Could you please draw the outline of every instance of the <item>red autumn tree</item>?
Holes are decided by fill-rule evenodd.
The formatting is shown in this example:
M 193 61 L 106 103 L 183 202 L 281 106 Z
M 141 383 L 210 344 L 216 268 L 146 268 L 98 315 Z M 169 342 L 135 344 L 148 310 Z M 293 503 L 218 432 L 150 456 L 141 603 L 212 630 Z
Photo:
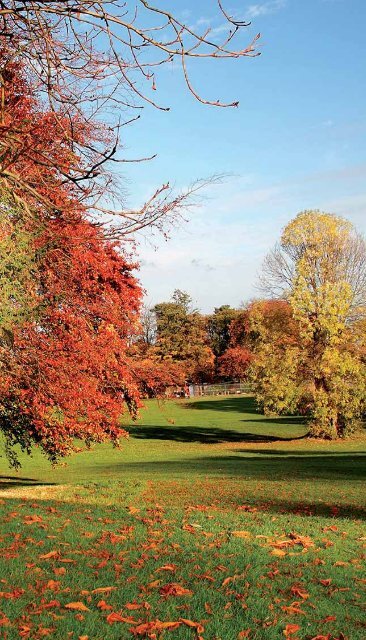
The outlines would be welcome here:
M 236 347 L 229 347 L 218 359 L 218 372 L 221 377 L 231 380 L 242 380 L 246 378 L 248 369 L 252 359 L 252 353 L 245 347 L 238 346 Z
M 135 415 L 138 402 L 138 382 L 130 365 L 127 350 L 132 338 L 140 331 L 139 320 L 141 289 L 132 272 L 135 266 L 116 244 L 106 239 L 103 229 L 89 220 L 76 184 L 63 180 L 63 174 L 81 160 L 70 142 L 70 129 L 86 143 L 104 132 L 88 131 L 85 123 L 71 122 L 60 113 L 44 110 L 32 95 L 32 89 L 19 62 L 7 67 L 6 90 L 2 107 L 2 129 L 14 142 L 3 155 L 3 175 L 0 187 L 1 242 L 6 249 L 0 263 L 0 279 L 11 291 L 2 301 L 0 324 L 0 427 L 5 437 L 7 453 L 11 462 L 17 465 L 14 444 L 29 452 L 33 444 L 38 444 L 53 462 L 72 450 L 74 437 L 89 443 L 109 438 L 116 442 L 125 432 L 118 424 L 124 405 Z M 13 172 L 17 177 L 16 188 L 11 190 Z M 42 169 L 42 158 L 47 158 L 47 170 Z M 27 289 L 27 296 L 19 293 Z
M 108 438 L 115 442 L 126 433 L 119 425 L 123 404 L 135 415 L 138 402 L 137 383 L 130 366 L 126 352 L 131 336 L 138 331 L 140 288 L 131 272 L 133 266 L 108 243 L 104 241 L 99 231 L 81 217 L 79 221 L 70 223 L 63 220 L 51 220 L 35 240 L 34 249 L 38 264 L 34 279 L 37 311 L 32 318 L 12 327 L 11 340 L 1 340 L 0 354 L 2 365 L 0 396 L 0 424 L 6 440 L 8 453 L 12 462 L 17 463 L 12 447 L 17 444 L 28 452 L 33 444 L 38 444 L 53 462 L 71 451 L 74 438 L 80 438 L 88 444 Z

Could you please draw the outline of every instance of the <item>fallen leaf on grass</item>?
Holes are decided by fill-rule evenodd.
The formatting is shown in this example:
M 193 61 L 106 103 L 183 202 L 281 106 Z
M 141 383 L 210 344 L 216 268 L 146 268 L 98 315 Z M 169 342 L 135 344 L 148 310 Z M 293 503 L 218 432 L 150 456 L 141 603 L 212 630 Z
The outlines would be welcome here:
M 204 628 L 202 624 L 200 623 L 195 622 L 189 619 L 181 618 L 180 617 L 180 622 L 189 627 L 192 628 L 196 629 L 197 633 L 200 634 L 204 632 Z
M 72 602 L 65 605 L 64 604 L 64 608 L 71 610 L 82 611 L 90 611 L 90 610 L 84 603 L 80 602 Z
M 238 640 L 242 640 L 246 638 L 249 638 L 251 631 L 251 629 L 246 629 L 248 630 L 244 630 L 240 632 L 239 633 L 237 639 Z
M 0 597 L 7 599 L 15 599 L 20 597 L 25 593 L 24 589 L 14 589 L 13 591 L 9 592 L 0 592 Z
M 164 630 L 169 630 L 178 628 L 182 623 L 178 621 L 167 622 L 163 622 L 158 620 L 145 623 L 141 624 L 135 627 L 130 630 L 133 635 L 139 635 L 146 636 L 152 638 L 156 638 L 156 632 L 160 632 Z
M 55 550 L 49 551 L 51 552 L 39 556 L 39 559 L 47 559 L 58 558 L 60 555 L 61 554 L 57 551 Z
M 155 572 L 166 571 L 168 571 L 175 572 L 177 568 L 177 565 L 173 564 L 167 564 L 155 570 Z
M 288 606 L 282 606 L 281 609 L 290 615 L 306 615 L 305 611 L 301 610 L 298 605 L 299 605 L 299 602 L 295 602 Z
M 120 622 L 130 624 L 137 624 L 136 620 L 130 616 L 123 616 L 120 614 L 116 612 L 112 612 L 107 616 L 106 620 L 108 624 L 113 624 L 117 622 Z
M 176 596 L 193 595 L 192 591 L 183 587 L 179 584 L 175 583 L 169 583 L 160 588 L 159 591 L 160 594 L 165 597 L 172 596 Z
M 97 604 L 97 608 L 98 608 L 102 610 L 111 610 L 113 609 L 112 605 L 107 604 L 105 601 L 106 600 L 100 600 Z
M 245 539 L 251 538 L 251 532 L 243 530 L 244 531 L 237 530 L 239 531 L 232 531 L 232 536 Z
M 271 555 L 281 557 L 286 556 L 286 551 L 285 551 L 281 549 L 276 548 L 271 551 Z
M 292 594 L 301 598 L 304 599 L 304 600 L 309 598 L 310 596 L 310 594 L 302 588 L 296 585 L 293 585 L 291 588 L 291 592 Z
M 98 587 L 91 591 L 91 593 L 95 594 L 102 593 L 108 593 L 117 589 L 117 587 L 113 586 L 110 586 L 106 587 Z
M 301 627 L 299 625 L 295 624 L 287 624 L 283 632 L 283 635 L 287 638 L 289 638 L 298 631 L 299 631 Z

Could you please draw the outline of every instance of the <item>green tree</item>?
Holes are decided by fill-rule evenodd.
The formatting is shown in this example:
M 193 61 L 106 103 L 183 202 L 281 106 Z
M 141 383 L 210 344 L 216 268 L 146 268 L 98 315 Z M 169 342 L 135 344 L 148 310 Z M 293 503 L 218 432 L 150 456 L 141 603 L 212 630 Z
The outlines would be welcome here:
M 276 373 L 279 386 L 274 383 L 271 390 L 272 408 L 281 411 L 292 410 L 306 397 L 311 415 L 310 434 L 331 439 L 345 435 L 356 423 L 364 410 L 365 398 L 365 367 L 361 355 L 357 327 L 366 313 L 366 243 L 347 220 L 331 214 L 317 211 L 304 211 L 286 226 L 279 243 L 265 261 L 262 284 L 271 293 L 280 294 L 288 299 L 298 330 L 298 344 L 285 347 L 279 362 L 276 338 L 272 332 L 261 332 L 261 321 L 257 322 L 261 336 L 258 348 L 258 361 L 253 367 L 259 393 L 261 385 L 258 375 L 258 364 L 266 349 L 268 375 Z
M 207 329 L 210 345 L 216 357 L 220 357 L 229 348 L 231 334 L 230 333 L 230 328 L 233 321 L 239 315 L 239 311 L 230 307 L 230 305 L 223 305 L 214 309 L 214 313 L 208 317 L 207 325 Z
M 213 373 L 214 355 L 207 341 L 206 318 L 196 310 L 192 308 L 192 300 L 188 294 L 177 289 L 173 294 L 171 301 L 157 304 L 154 308 L 156 319 L 156 341 L 155 346 L 156 352 L 160 358 L 181 364 L 186 371 L 187 379 L 193 382 L 202 382 L 211 378 Z

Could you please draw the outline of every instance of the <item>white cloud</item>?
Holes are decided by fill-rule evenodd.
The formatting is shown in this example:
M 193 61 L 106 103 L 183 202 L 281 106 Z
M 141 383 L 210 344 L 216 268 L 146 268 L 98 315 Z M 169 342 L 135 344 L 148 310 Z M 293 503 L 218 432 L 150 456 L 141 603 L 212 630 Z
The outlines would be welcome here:
M 282 9 L 286 6 L 286 0 L 271 0 L 267 2 L 259 3 L 250 5 L 246 11 L 246 15 L 249 19 L 253 19 L 258 17 L 267 15 L 272 14 Z
M 342 215 L 351 220 L 361 232 L 366 232 L 366 196 L 364 189 L 366 164 L 300 176 L 278 184 L 268 185 L 258 176 L 238 177 L 222 185 L 213 186 L 202 206 L 192 213 L 190 222 L 174 232 L 170 241 L 157 241 L 157 250 L 147 243 L 141 242 L 139 249 L 142 262 L 139 276 L 152 304 L 169 298 L 176 287 L 188 291 L 193 298 L 196 306 L 207 312 L 224 303 L 236 306 L 258 294 L 255 287 L 263 258 L 279 237 L 282 229 L 290 219 L 303 209 L 317 208 Z

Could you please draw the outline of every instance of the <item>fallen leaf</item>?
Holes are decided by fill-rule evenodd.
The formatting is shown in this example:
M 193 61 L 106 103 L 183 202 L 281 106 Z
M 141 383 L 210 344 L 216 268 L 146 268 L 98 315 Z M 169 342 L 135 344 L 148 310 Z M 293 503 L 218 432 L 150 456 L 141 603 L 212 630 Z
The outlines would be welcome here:
M 159 593 L 165 597 L 172 596 L 176 596 L 193 595 L 192 591 L 183 587 L 179 584 L 175 583 L 170 583 L 163 586 L 159 589 Z
M 120 622 L 128 624 L 137 624 L 136 620 L 130 616 L 123 616 L 120 614 L 116 612 L 111 612 L 106 618 L 107 623 L 109 624 L 113 624 L 117 622 Z
M 117 587 L 113 586 L 110 586 L 106 587 L 98 587 L 91 591 L 91 593 L 95 594 L 102 593 L 108 593 L 117 589 Z
M 39 556 L 39 559 L 47 559 L 58 558 L 60 555 L 59 551 L 53 550 L 46 554 L 44 554 Z
M 242 640 L 246 638 L 249 638 L 250 632 L 251 634 L 251 629 L 247 629 L 240 632 L 239 633 L 237 637 L 237 640 Z
M 299 631 L 301 627 L 299 625 L 295 624 L 287 624 L 283 632 L 283 634 L 286 638 L 290 638 L 290 636 L 294 634 L 298 631 Z
M 72 602 L 65 605 L 64 604 L 64 608 L 71 610 L 82 611 L 90 611 L 90 610 L 84 603 L 80 602 Z

